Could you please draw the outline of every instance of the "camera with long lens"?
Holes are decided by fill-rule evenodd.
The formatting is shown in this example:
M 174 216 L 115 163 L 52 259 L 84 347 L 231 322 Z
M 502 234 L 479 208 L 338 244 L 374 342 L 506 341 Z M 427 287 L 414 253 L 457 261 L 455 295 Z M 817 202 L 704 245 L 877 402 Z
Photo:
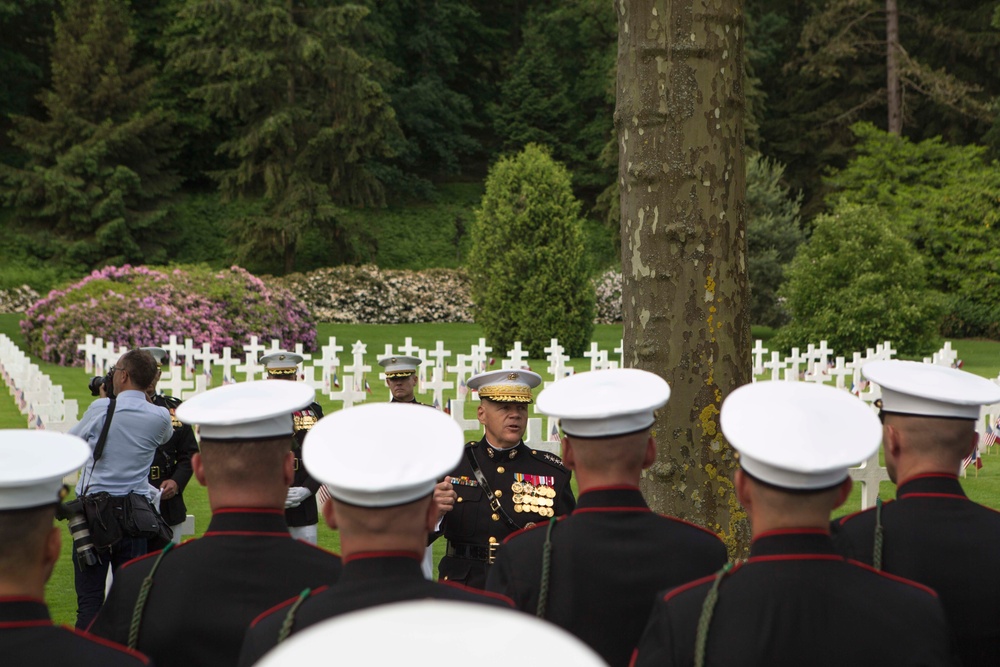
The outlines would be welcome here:
M 115 370 L 113 368 L 103 377 L 93 377 L 90 381 L 88 386 L 92 396 L 100 396 L 100 388 L 104 385 L 106 397 L 111 398 L 115 398 L 113 378 Z
M 90 566 L 98 564 L 98 557 L 97 550 L 93 542 L 85 514 L 84 514 L 82 502 L 79 498 L 63 505 L 65 517 L 68 521 L 68 524 L 73 541 L 73 547 L 80 563 Z

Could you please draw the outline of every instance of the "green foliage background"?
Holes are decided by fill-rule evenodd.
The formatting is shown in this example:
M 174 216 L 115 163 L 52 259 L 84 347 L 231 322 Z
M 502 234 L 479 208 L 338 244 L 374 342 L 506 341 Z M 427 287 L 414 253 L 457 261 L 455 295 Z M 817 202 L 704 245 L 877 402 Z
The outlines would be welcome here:
M 595 295 L 590 283 L 579 216 L 579 203 L 573 195 L 567 170 L 552 159 L 546 150 L 532 143 L 517 155 L 499 160 L 489 173 L 481 206 L 476 212 L 469 265 L 477 321 L 494 347 L 507 350 L 518 339 L 533 356 L 541 357 L 551 338 L 557 338 L 570 356 L 579 356 L 589 341 L 595 312 Z

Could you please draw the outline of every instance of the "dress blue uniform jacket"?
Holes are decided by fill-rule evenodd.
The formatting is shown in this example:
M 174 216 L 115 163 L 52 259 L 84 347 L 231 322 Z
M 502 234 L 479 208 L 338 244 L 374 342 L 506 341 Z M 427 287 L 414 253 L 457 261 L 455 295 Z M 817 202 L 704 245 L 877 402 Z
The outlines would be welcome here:
M 291 629 L 295 632 L 334 616 L 382 604 L 423 599 L 444 599 L 512 608 L 512 602 L 503 596 L 490 594 L 447 582 L 430 582 L 424 577 L 421 567 L 422 554 L 403 552 L 373 552 L 353 555 L 345 560 L 342 574 L 337 583 L 312 592 L 296 611 Z M 289 608 L 298 598 L 292 598 L 269 610 L 254 620 L 246 636 L 239 662 L 240 667 L 252 665 L 277 644 L 278 635 L 288 613 Z
M 47 607 L 43 601 L 31 598 L 15 597 L 0 597 L 0 663 L 13 666 L 28 665 L 78 667 L 139 667 L 152 664 L 146 656 L 125 647 L 71 628 L 53 625 Z
M 783 530 L 764 533 L 754 539 L 749 560 L 733 568 L 720 582 L 716 606 L 710 620 L 704 664 L 708 667 L 770 666 L 861 667 L 957 665 L 943 609 L 933 590 L 848 560 L 837 554 L 830 536 L 822 530 Z M 703 604 L 714 580 L 714 575 L 672 590 L 657 602 L 638 648 L 634 664 L 640 667 L 694 665 L 696 637 Z
M 627 666 L 659 592 L 714 573 L 727 562 L 726 547 L 714 533 L 693 524 L 651 512 L 637 487 L 605 487 L 581 493 L 576 509 L 553 526 L 548 597 L 544 618 L 570 631 L 593 648 L 612 666 Z M 521 611 L 536 614 L 542 574 L 542 555 L 548 522 L 509 536 L 488 576 L 487 589 L 509 596 Z
M 933 588 L 939 595 L 956 638 L 963 666 L 972 667 L 1000 665 L 1000 513 L 970 501 L 955 475 L 922 475 L 906 481 L 897 488 L 897 500 L 883 505 L 881 512 L 883 531 L 882 570 L 914 580 Z M 833 522 L 834 539 L 843 554 L 869 564 L 873 562 L 876 513 L 874 508 Z
M 222 667 L 235 666 L 246 629 L 258 614 L 304 589 L 336 581 L 341 571 L 340 557 L 317 547 L 291 538 L 281 510 L 235 509 L 216 510 L 203 537 L 186 542 L 169 550 L 160 562 L 145 607 L 136 648 L 151 657 L 159 667 L 190 667 L 196 665 Z M 89 629 L 92 633 L 127 644 L 130 622 L 142 582 L 161 552 L 155 552 L 131 561 L 119 569 L 106 602 Z

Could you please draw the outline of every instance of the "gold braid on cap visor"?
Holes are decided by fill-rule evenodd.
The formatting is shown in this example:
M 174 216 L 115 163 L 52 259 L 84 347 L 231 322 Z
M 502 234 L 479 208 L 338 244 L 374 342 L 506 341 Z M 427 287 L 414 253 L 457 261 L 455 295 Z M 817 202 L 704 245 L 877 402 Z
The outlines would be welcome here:
M 266 370 L 268 375 L 276 376 L 293 375 L 297 373 L 297 366 L 292 368 L 270 369 Z
M 405 377 L 416 374 L 416 371 L 400 371 L 386 372 L 386 377 L 389 378 Z
M 531 403 L 533 399 L 530 386 L 520 384 L 493 384 L 482 387 L 477 390 L 480 397 L 484 398 L 488 398 L 494 401 L 501 402 Z

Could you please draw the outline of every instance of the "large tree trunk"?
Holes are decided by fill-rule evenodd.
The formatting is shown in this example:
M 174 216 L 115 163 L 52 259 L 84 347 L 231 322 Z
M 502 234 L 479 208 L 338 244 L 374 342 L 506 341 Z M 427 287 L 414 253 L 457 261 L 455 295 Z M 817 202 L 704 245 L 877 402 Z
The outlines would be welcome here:
M 902 92 L 899 71 L 899 18 L 897 0 L 886 0 L 886 37 L 888 132 L 899 136 L 902 131 Z
M 734 452 L 723 439 L 719 426 L 720 404 L 730 391 L 751 380 L 749 308 L 746 251 L 742 0 L 717 0 L 711 4 L 693 0 L 617 0 L 619 31 L 616 125 L 619 140 L 625 365 L 656 372 L 670 383 L 673 395 L 653 426 L 659 461 L 643 475 L 642 490 L 653 509 L 696 522 L 724 536 L 732 554 L 743 553 L 749 540 L 748 525 L 733 491 Z

